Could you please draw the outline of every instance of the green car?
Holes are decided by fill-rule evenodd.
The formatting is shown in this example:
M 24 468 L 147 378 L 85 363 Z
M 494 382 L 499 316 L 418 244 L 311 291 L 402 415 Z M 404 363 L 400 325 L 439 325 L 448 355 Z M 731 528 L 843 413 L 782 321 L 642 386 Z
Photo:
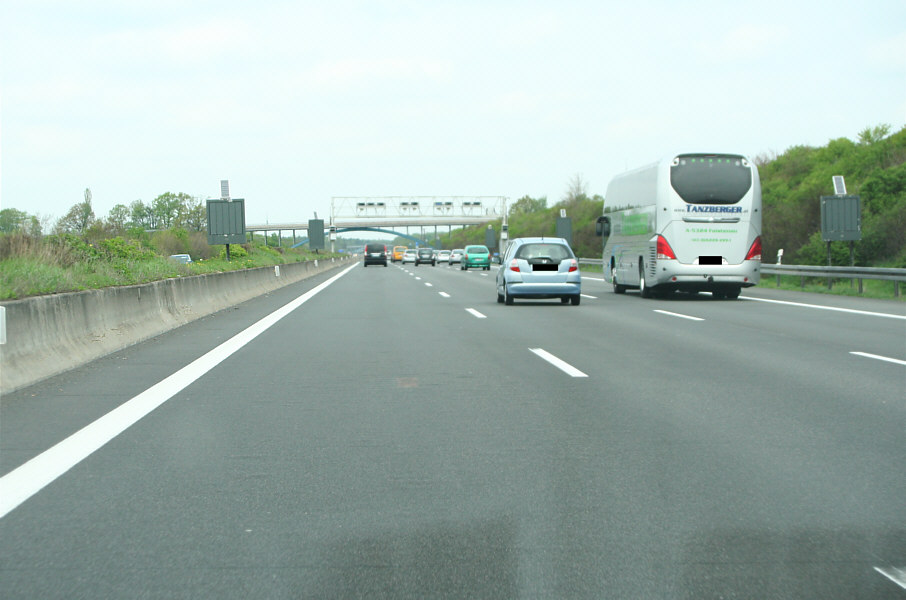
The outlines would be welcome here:
M 483 245 L 470 245 L 465 247 L 460 265 L 461 270 L 466 270 L 471 267 L 480 267 L 486 270 L 490 270 L 490 254 L 488 248 Z

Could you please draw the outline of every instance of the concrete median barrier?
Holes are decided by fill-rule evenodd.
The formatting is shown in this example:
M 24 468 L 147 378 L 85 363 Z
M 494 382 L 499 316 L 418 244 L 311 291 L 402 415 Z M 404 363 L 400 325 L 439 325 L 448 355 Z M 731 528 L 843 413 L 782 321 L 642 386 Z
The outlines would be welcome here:
M 42 296 L 0 303 L 4 309 L 6 342 L 0 346 L 0 394 L 8 393 L 76 367 L 199 318 L 284 286 L 349 263 L 352 258 L 335 258 L 228 272 L 170 279 L 145 284 Z

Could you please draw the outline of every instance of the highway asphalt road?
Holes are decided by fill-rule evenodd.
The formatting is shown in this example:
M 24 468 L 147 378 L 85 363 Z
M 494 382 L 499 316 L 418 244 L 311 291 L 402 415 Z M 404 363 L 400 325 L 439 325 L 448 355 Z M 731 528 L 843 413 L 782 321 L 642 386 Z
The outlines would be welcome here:
M 755 289 L 736 302 L 702 296 L 644 300 L 632 292 L 618 296 L 597 276 L 585 279 L 580 307 L 549 301 L 497 304 L 492 271 L 461 271 L 440 266 L 368 267 L 357 265 L 307 280 L 209 317 L 5 397 L 0 408 L 0 587 L 1 598 L 884 598 L 906 600 L 906 304 Z

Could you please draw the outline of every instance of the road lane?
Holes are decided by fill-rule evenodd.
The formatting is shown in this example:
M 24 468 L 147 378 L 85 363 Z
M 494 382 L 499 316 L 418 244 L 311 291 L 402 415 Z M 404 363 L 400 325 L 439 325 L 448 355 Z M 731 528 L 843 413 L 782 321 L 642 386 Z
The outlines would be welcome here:
M 25 390 L 3 396 L 0 426 L 0 475 L 6 473 L 144 391 L 292 300 L 321 284 L 337 273 L 327 272 L 200 319 L 162 335 L 104 357 L 88 365 L 38 383 Z
M 764 471 L 775 478 L 776 465 L 808 465 L 812 466 L 787 485 L 789 502 L 808 511 L 818 510 L 809 502 L 802 502 L 795 481 L 813 481 L 816 489 L 824 488 L 826 495 L 817 505 L 832 505 L 840 520 L 876 520 L 876 537 L 881 540 L 902 539 L 902 503 L 898 500 L 906 491 L 897 476 L 902 474 L 903 371 L 858 366 L 848 359 L 851 337 L 902 352 L 905 329 L 897 324 L 855 313 L 845 316 L 819 311 L 802 314 L 798 306 L 784 311 L 751 309 L 738 302 L 720 302 L 705 298 L 644 302 L 630 295 L 602 295 L 614 321 L 594 323 L 572 314 L 558 326 L 548 321 L 550 317 L 567 315 L 551 305 L 546 313 L 525 315 L 523 326 L 562 334 L 575 324 L 576 346 L 595 339 L 607 341 L 575 353 L 587 361 L 591 356 L 608 365 L 607 373 L 619 374 L 619 383 L 631 382 L 626 394 L 646 398 L 669 394 L 666 410 L 675 413 L 687 381 L 696 388 L 681 406 L 677 418 L 689 420 L 689 415 L 713 413 L 709 426 L 734 431 L 734 440 L 744 440 Z M 653 323 L 649 312 L 651 304 L 673 306 L 680 302 L 707 310 L 708 319 L 719 319 L 718 328 L 696 330 Z M 834 499 L 838 490 L 856 487 L 866 494 L 847 504 Z M 799 575 L 807 582 L 821 577 L 822 562 L 819 558 Z M 791 512 L 786 503 L 764 501 L 748 515 L 765 509 Z M 887 556 L 878 552 L 878 560 L 903 561 L 901 548 Z M 639 369 L 638 361 L 646 361 L 648 353 L 658 358 L 650 370 Z M 644 392 L 645 383 L 654 376 L 654 389 L 650 395 Z M 853 549 L 853 554 L 876 555 L 872 548 Z M 887 310 L 903 312 L 903 306 L 880 303 Z M 869 441 L 852 431 L 872 431 Z M 505 313 L 488 311 L 490 321 Z M 820 597 L 818 590 L 799 595 Z M 839 540 L 843 546 L 852 546 L 852 540 Z M 813 490 L 806 495 L 809 500 L 817 497 Z M 768 560 L 770 550 L 757 559 Z M 837 304 L 852 303 L 850 298 Z
M 0 480 L 0 518 L 52 482 L 82 460 L 117 436 L 208 372 L 311 298 L 351 270 L 355 265 L 345 269 L 328 280 L 262 319 L 204 355 L 130 400 L 9 473 L 4 474 Z
M 777 307 L 763 313 L 741 302 L 698 302 L 702 323 L 653 314 L 660 304 L 605 292 L 576 308 L 549 301 L 497 305 L 492 280 L 474 272 L 418 267 L 419 282 L 399 269 L 356 269 L 60 479 L 0 521 L 0 596 L 23 597 L 122 595 L 138 589 L 149 595 L 337 597 L 387 593 L 412 597 L 447 594 L 486 597 L 887 597 L 896 586 L 873 569 L 903 558 L 903 410 L 898 366 L 837 353 L 844 346 L 823 319 L 784 318 Z M 528 350 L 539 346 L 589 375 L 576 380 L 544 363 Z M 885 346 L 888 332 L 866 330 L 868 345 Z M 867 326 L 833 322 L 833 330 L 865 330 Z M 153 365 L 139 365 L 129 376 L 144 378 Z M 847 366 L 859 359 L 873 364 L 847 374 Z M 157 342 L 177 350 L 185 337 Z M 810 334 L 827 343 L 807 349 Z

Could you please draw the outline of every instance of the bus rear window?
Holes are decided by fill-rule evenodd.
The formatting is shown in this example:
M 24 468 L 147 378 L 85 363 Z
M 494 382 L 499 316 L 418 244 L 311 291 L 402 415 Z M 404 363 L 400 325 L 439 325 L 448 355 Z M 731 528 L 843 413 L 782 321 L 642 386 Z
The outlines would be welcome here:
M 678 156 L 671 167 L 671 184 L 673 188 L 685 202 L 695 204 L 734 204 L 740 201 L 752 186 L 752 171 L 748 162 L 742 156 L 691 154 Z

